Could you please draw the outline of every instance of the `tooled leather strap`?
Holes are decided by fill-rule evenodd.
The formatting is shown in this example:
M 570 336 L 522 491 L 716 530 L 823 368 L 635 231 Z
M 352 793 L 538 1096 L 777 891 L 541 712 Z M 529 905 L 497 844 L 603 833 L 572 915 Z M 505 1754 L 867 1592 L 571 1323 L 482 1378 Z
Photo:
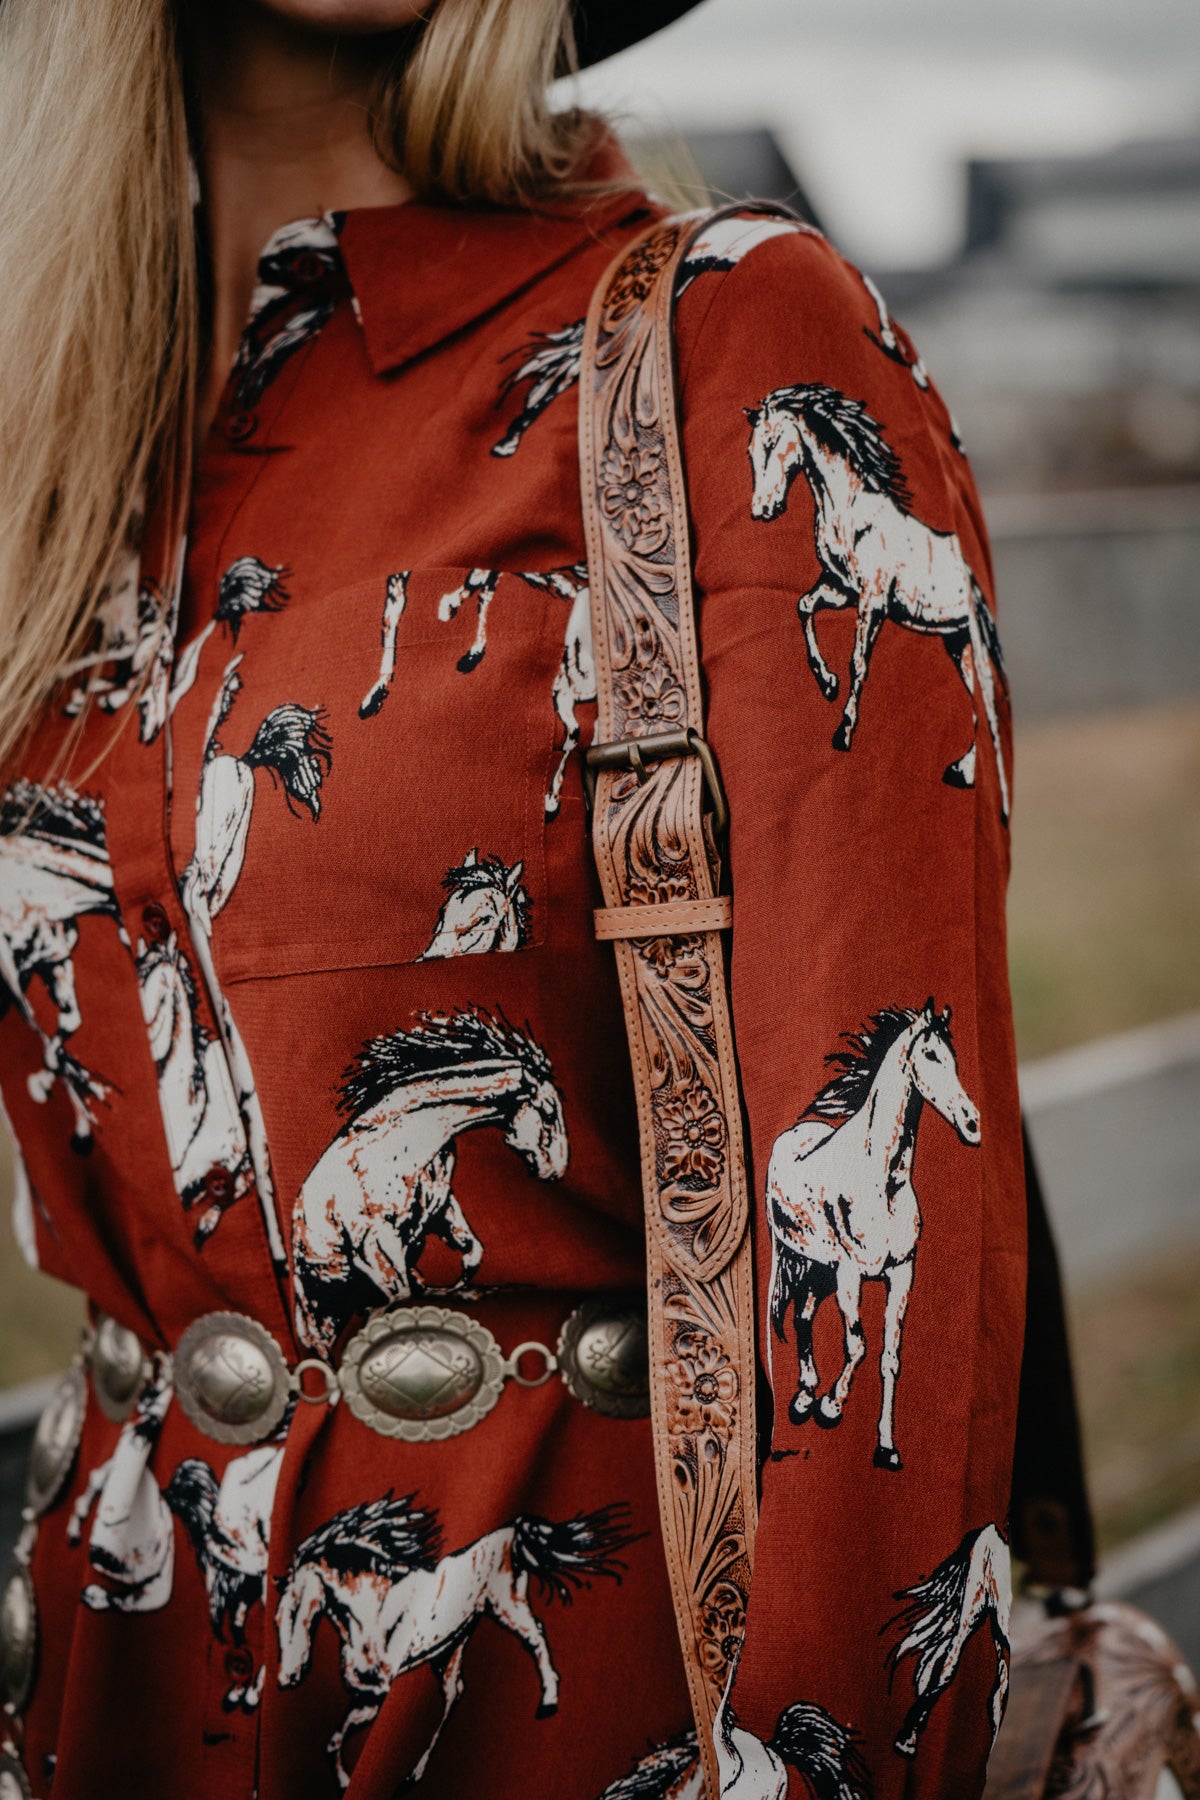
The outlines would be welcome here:
M 703 769 L 697 755 L 676 752 L 650 761 L 636 752 L 625 770 L 597 758 L 592 841 L 605 904 L 597 913 L 597 935 L 613 939 L 631 1053 L 639 1126 L 646 1216 L 653 1437 L 664 1547 L 709 1796 L 720 1793 L 711 1729 L 745 1614 L 757 1521 L 754 1303 L 740 1102 L 721 932 L 730 923 L 729 898 L 718 894 L 720 862 L 704 807 Z M 692 239 L 714 219 L 746 208 L 655 224 L 622 252 L 598 285 L 585 327 L 580 390 L 581 470 L 598 697 L 597 745 L 704 726 L 685 487 L 675 400 L 672 324 L 676 272 Z

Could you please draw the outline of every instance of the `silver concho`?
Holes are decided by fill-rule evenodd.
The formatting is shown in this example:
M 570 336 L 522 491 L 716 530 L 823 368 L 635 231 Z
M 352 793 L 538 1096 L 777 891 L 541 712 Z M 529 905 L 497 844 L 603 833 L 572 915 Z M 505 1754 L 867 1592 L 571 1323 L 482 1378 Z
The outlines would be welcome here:
M 95 1329 L 90 1359 L 97 1401 L 105 1416 L 115 1422 L 123 1422 L 131 1413 L 138 1393 L 148 1377 L 149 1364 L 137 1335 L 102 1313 Z
M 32 1789 L 24 1769 L 14 1756 L 8 1753 L 0 1753 L 0 1800 L 33 1800 Z
M 219 1442 L 241 1445 L 262 1441 L 276 1429 L 285 1413 L 289 1392 L 289 1374 L 276 1340 L 256 1321 L 241 1314 L 209 1313 L 194 1322 L 181 1336 L 174 1358 L 174 1380 L 177 1398 L 186 1415 L 201 1430 Z
M 27 1567 L 21 1562 L 13 1560 L 9 1565 L 0 1594 L 0 1680 L 7 1703 L 19 1714 L 25 1707 L 33 1687 L 37 1657 L 38 1630 L 36 1597 Z
M 505 1363 L 495 1337 L 477 1321 L 444 1308 L 428 1305 L 393 1309 L 373 1316 L 347 1345 L 340 1365 L 340 1387 L 353 1414 L 384 1435 L 409 1441 L 437 1441 L 462 1433 L 488 1415 L 497 1403 L 505 1377 Z
M 34 1432 L 26 1478 L 26 1503 L 35 1515 L 41 1515 L 54 1503 L 68 1478 L 81 1437 L 86 1407 L 86 1383 L 82 1370 L 74 1365 L 62 1378 L 39 1418 Z
M 649 1363 L 646 1311 L 643 1301 L 596 1298 L 581 1303 L 566 1320 L 556 1349 L 561 1377 L 575 1397 L 600 1413 L 617 1418 L 645 1417 L 650 1411 Z

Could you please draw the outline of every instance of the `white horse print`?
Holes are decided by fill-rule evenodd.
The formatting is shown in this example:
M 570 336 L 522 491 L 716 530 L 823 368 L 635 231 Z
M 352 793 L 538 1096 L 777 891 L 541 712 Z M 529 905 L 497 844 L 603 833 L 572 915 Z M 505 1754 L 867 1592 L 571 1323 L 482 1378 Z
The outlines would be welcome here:
M 812 1418 L 827 1428 L 839 1424 L 866 1347 L 860 1312 L 863 1282 L 878 1279 L 887 1285 L 881 1356 L 882 1397 L 874 1466 L 895 1471 L 903 1466 L 894 1439 L 895 1392 L 900 1369 L 902 1331 L 922 1223 L 912 1166 L 925 1103 L 950 1124 L 964 1144 L 977 1147 L 981 1138 L 979 1114 L 959 1079 L 950 1032 L 950 1008 L 939 1015 L 931 998 L 922 1009 L 884 1009 L 827 1060 L 840 1071 L 815 1097 L 797 1124 L 776 1138 L 768 1167 L 765 1199 L 772 1249 L 770 1316 L 772 1332 L 782 1343 L 789 1309 L 794 1316 L 800 1382 L 787 1414 L 796 1426 Z M 821 1303 L 833 1294 L 843 1321 L 844 1359 L 837 1381 L 818 1399 L 819 1378 L 813 1355 L 813 1319 Z
M 255 406 L 288 359 L 316 336 L 334 312 L 338 298 L 341 257 L 338 242 L 339 215 L 327 214 L 293 222 L 275 232 L 262 252 L 257 267 L 257 281 L 234 367 L 236 405 L 243 408 Z M 295 309 L 298 294 L 306 295 L 306 303 Z
M 227 1627 L 234 1646 L 244 1644 L 246 1621 L 254 1605 L 265 1601 L 270 1521 L 284 1445 L 262 1445 L 231 1460 L 219 1482 L 210 1466 L 198 1458 L 185 1459 L 176 1469 L 163 1494 L 167 1504 L 187 1529 L 205 1584 L 213 1627 L 218 1637 L 224 1641 Z M 254 1710 L 261 1701 L 264 1665 L 251 1678 L 235 1679 L 224 1700 L 225 1709 Z
M 923 361 L 914 351 L 911 356 L 900 338 L 886 301 L 879 288 L 869 275 L 860 270 L 860 278 L 877 311 L 879 323 L 878 333 L 865 326 L 863 331 L 891 360 L 908 369 L 916 385 L 923 390 L 929 388 L 929 377 Z
M 341 1638 L 341 1671 L 353 1705 L 327 1745 L 341 1790 L 350 1784 L 342 1752 L 348 1735 L 375 1719 L 391 1685 L 407 1672 L 428 1664 L 441 1684 L 444 1711 L 424 1751 L 410 1771 L 397 1777 L 396 1788 L 421 1780 L 450 1714 L 463 1691 L 463 1658 L 476 1627 L 488 1617 L 520 1639 L 535 1662 L 541 1692 L 535 1717 L 552 1716 L 559 1703 L 559 1680 L 544 1629 L 529 1603 L 530 1577 L 567 1602 L 573 1589 L 604 1575 L 619 1581 L 623 1568 L 618 1553 L 630 1543 L 624 1506 L 611 1506 L 561 1522 L 525 1515 L 458 1551 L 441 1556 L 437 1516 L 413 1505 L 413 1495 L 395 1500 L 390 1493 L 383 1499 L 344 1510 L 301 1544 L 285 1577 L 280 1578 L 276 1623 L 279 1636 L 281 1687 L 298 1686 L 310 1666 L 314 1634 L 323 1615 Z
M 791 483 L 803 471 L 815 501 L 815 546 L 823 575 L 798 601 L 810 666 L 826 699 L 837 698 L 840 682 L 824 661 L 815 633 L 814 616 L 821 608 L 857 610 L 849 692 L 832 744 L 843 752 L 851 748 L 872 651 L 882 624 L 889 621 L 922 634 L 940 636 L 973 700 L 981 698 L 996 758 L 1003 820 L 1008 821 L 1009 802 L 995 687 L 1005 680 L 999 640 L 986 597 L 967 563 L 956 535 L 935 531 L 914 517 L 899 461 L 865 407 L 824 383 L 775 388 L 757 408 L 745 409 L 750 426 L 749 454 L 753 473 L 752 518 L 773 521 L 786 510 Z M 975 785 L 975 738 L 965 752 L 945 770 L 943 780 L 956 787 Z
M 502 380 L 496 404 L 500 406 L 520 386 L 528 384 L 528 390 L 520 410 L 502 437 L 492 446 L 491 455 L 510 458 L 516 452 L 526 431 L 554 401 L 577 383 L 580 371 L 585 320 L 581 319 L 554 331 L 535 333 L 502 360 L 520 356 L 524 358 L 516 368 L 507 372 Z
M 702 1770 L 699 1761 L 695 1728 L 689 1728 L 676 1737 L 658 1745 L 638 1761 L 632 1770 L 606 1787 L 598 1800 L 705 1800 Z
M 498 854 L 480 857 L 477 847 L 469 849 L 460 865 L 448 870 L 441 883 L 448 895 L 441 908 L 430 944 L 416 961 L 466 954 L 517 951 L 529 940 L 531 899 L 521 880 L 524 864 L 520 860 L 509 867 Z
M 720 1782 L 720 1800 L 789 1800 L 788 1764 L 801 1776 L 813 1800 L 871 1800 L 873 1782 L 854 1731 L 844 1727 L 819 1705 L 803 1702 L 792 1704 L 780 1715 L 769 1743 L 738 1724 L 730 1708 L 728 1686 L 712 1730 Z
M 61 1082 L 73 1115 L 72 1149 L 90 1150 L 94 1128 L 93 1101 L 104 1102 L 110 1090 L 105 1082 L 84 1067 L 69 1049 L 69 1040 L 82 1024 L 73 963 L 80 917 L 96 914 L 112 918 L 122 943 L 129 944 L 114 891 L 101 801 L 61 783 L 46 786 L 21 778 L 0 794 L 0 863 L 5 875 L 0 887 L 0 983 L 0 1014 L 14 1003 L 40 1043 L 43 1068 L 28 1078 L 29 1093 L 37 1102 L 46 1103 L 56 1082 Z M 27 992 L 35 979 L 41 984 L 56 1015 L 52 1032 L 42 1028 Z
M 333 762 L 322 710 L 289 702 L 275 707 L 263 718 L 248 749 L 239 756 L 223 751 L 217 735 L 241 687 L 240 652 L 229 661 L 207 727 L 201 783 L 198 798 L 195 848 L 182 882 L 186 902 L 188 892 L 201 895 L 207 920 L 213 920 L 230 898 L 243 865 L 256 793 L 256 772 L 264 770 L 274 784 L 281 784 L 289 811 L 304 807 L 315 821 L 320 815 L 322 783 Z
M 815 227 L 801 220 L 764 216 L 752 219 L 733 217 L 714 220 L 695 238 L 682 260 L 676 282 L 676 293 L 680 296 L 699 276 L 709 273 L 728 273 L 754 248 L 781 236 L 796 235 L 823 236 Z
M 953 1680 L 969 1639 L 987 1622 L 996 1652 L 996 1675 L 988 1703 L 994 1737 L 1002 1722 L 1009 1682 L 1009 1624 L 1012 1600 L 1010 1551 L 998 1526 L 992 1523 L 966 1534 L 957 1550 L 926 1579 L 894 1596 L 908 1603 L 892 1623 L 901 1625 L 904 1635 L 888 1654 L 892 1674 L 908 1654 L 916 1659 L 914 1678 L 916 1697 L 895 1744 L 902 1756 L 916 1756 L 919 1738 L 936 1701 Z
M 221 1035 L 245 1125 L 258 1196 L 273 1259 L 282 1267 L 286 1259 L 273 1199 L 274 1190 L 264 1124 L 249 1059 L 217 976 L 211 945 L 213 923 L 233 893 L 244 862 L 256 794 L 256 772 L 266 770 L 273 784 L 282 784 L 289 813 L 305 807 L 315 822 L 320 816 L 322 782 L 333 761 L 322 710 L 289 703 L 274 708 L 261 723 L 249 749 L 240 757 L 221 750 L 218 733 L 241 687 L 241 651 L 229 660 L 208 721 L 197 809 L 195 847 L 180 884 L 182 902 L 194 926 L 193 941 Z
M 360 718 L 370 717 L 378 712 L 387 697 L 395 670 L 397 629 L 407 602 L 408 571 L 400 571 L 390 575 L 387 579 L 381 629 L 382 646 L 380 674 L 359 705 Z
M 570 609 L 565 631 L 563 656 L 552 686 L 552 703 L 564 733 L 559 758 L 545 801 L 545 814 L 551 818 L 559 809 L 561 790 L 569 758 L 579 742 L 579 724 L 575 707 L 596 700 L 596 684 L 587 565 L 583 563 L 543 574 L 529 573 L 523 577 L 530 584 L 557 594 L 569 603 Z
M 562 660 L 552 685 L 552 704 L 564 731 L 559 760 L 545 799 L 546 816 L 556 814 L 568 759 L 580 740 L 576 706 L 596 699 L 587 567 L 581 564 L 548 571 L 516 572 L 516 578 L 541 591 L 555 593 L 571 607 L 566 624 Z M 503 570 L 471 569 L 458 588 L 440 596 L 436 616 L 445 624 L 455 617 L 463 604 L 473 600 L 477 607 L 476 632 L 471 646 L 456 662 L 459 673 L 470 674 L 486 654 L 488 617 Z M 377 715 L 387 700 L 395 674 L 398 626 L 407 606 L 411 571 L 398 571 L 387 578 L 381 625 L 381 655 L 379 673 L 359 705 L 360 719 Z
M 244 619 L 254 613 L 267 613 L 280 610 L 290 597 L 284 583 L 290 571 L 283 565 L 272 567 L 253 555 L 236 559 L 222 575 L 218 587 L 218 601 L 213 617 L 177 655 L 169 693 L 169 710 L 172 714 L 179 702 L 194 685 L 203 648 L 219 625 L 227 625 L 235 645 Z
M 115 713 L 136 697 L 139 716 L 139 738 L 142 743 L 152 742 L 166 721 L 166 703 L 178 602 L 177 581 L 169 599 L 153 581 L 141 579 L 141 542 L 145 511 L 140 504 L 131 516 L 126 535 L 100 594 L 90 632 L 90 648 L 60 666 L 59 677 L 64 681 L 76 677 L 62 708 L 65 717 L 79 716 L 90 698 L 102 713 Z M 182 568 L 182 554 L 176 557 L 177 570 Z
M 93 1471 L 72 1509 L 66 1531 L 67 1542 L 78 1544 L 93 1505 L 96 1509 L 87 1551 L 93 1569 L 111 1585 L 90 1582 L 83 1590 L 82 1601 L 93 1611 L 151 1612 L 168 1605 L 173 1587 L 175 1537 L 172 1517 L 149 1465 L 173 1391 L 160 1360 L 120 1431 L 112 1456 Z
M 136 964 L 140 997 L 156 1072 L 160 1107 L 177 1190 L 185 1211 L 207 1198 L 211 1201 L 199 1218 L 195 1230 L 195 1247 L 200 1248 L 216 1228 L 226 1210 L 248 1190 L 253 1172 L 237 1099 L 223 1046 L 204 1026 L 199 1015 L 199 997 L 191 964 L 172 933 L 165 942 L 137 941 Z M 211 1183 L 205 1180 L 215 1166 L 230 1171 L 227 1194 L 211 1199 Z
M 484 1252 L 453 1191 L 456 1137 L 469 1130 L 496 1126 L 538 1180 L 560 1179 L 567 1167 L 569 1150 L 563 1107 L 549 1059 L 533 1037 L 512 1027 L 503 1016 L 474 1007 L 444 1015 L 421 1013 L 414 1029 L 372 1039 L 345 1075 L 338 1106 L 350 1121 L 317 1162 L 298 1193 L 292 1218 L 297 1332 L 304 1345 L 327 1353 L 350 1316 L 427 1291 L 416 1268 L 429 1237 L 439 1237 L 461 1256 L 461 1273 L 449 1292 L 469 1288 Z

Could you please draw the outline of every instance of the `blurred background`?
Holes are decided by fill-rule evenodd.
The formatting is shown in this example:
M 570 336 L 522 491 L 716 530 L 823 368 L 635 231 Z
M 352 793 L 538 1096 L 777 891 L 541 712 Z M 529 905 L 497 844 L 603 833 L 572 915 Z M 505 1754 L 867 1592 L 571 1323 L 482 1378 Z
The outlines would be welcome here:
M 792 201 L 871 274 L 914 339 L 955 416 L 984 495 L 995 550 L 1000 617 L 1019 724 L 1010 942 L 1023 1094 L 1064 1259 L 1106 1588 L 1148 1604 L 1200 1662 L 1200 10 L 1193 0 L 987 0 L 708 0 L 692 17 L 582 79 L 583 99 L 612 115 L 643 168 L 698 180 L 694 201 L 754 194 Z M 0 1500 L 19 1504 L 26 1430 L 73 1345 L 81 1313 L 73 1297 L 26 1271 L 7 1240 L 0 1258 Z

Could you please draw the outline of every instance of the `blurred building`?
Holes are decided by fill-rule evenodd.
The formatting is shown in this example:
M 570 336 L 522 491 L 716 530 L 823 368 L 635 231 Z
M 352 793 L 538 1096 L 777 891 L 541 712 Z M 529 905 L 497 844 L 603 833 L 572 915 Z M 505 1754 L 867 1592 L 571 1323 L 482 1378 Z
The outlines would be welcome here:
M 884 273 L 883 285 L 954 401 L 978 473 L 988 485 L 1018 490 L 1177 483 L 1200 480 L 1200 136 L 1134 144 L 1099 156 L 978 161 L 969 165 L 962 255 L 941 268 Z

